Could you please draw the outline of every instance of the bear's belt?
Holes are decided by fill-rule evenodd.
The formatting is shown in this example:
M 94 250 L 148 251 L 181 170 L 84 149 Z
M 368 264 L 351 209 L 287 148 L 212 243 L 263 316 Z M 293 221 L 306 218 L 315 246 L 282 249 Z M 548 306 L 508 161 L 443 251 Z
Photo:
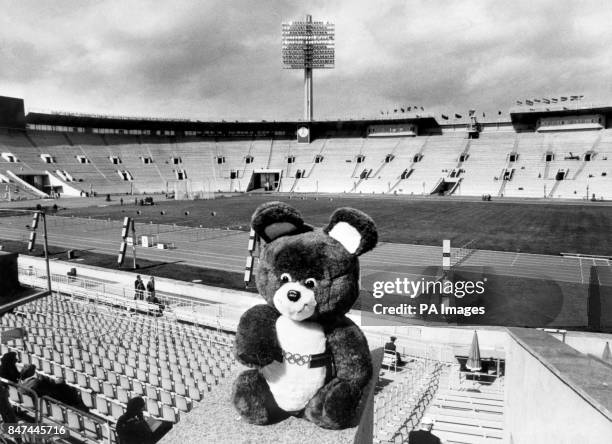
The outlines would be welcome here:
M 304 355 L 296 353 L 292 353 L 284 350 L 282 350 L 282 354 L 283 360 L 290 364 L 293 364 L 301 366 L 307 366 L 310 368 L 315 368 L 324 367 L 331 363 L 331 355 L 327 352 L 316 354 L 308 355 Z

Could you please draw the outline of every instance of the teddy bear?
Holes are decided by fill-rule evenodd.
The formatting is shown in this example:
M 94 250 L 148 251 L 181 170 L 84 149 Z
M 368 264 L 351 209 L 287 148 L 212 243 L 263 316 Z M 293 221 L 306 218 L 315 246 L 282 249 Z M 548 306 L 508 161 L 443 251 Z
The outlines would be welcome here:
M 258 207 L 252 217 L 251 226 L 265 244 L 261 250 L 255 275 L 258 292 L 267 303 L 253 306 L 241 316 L 236 333 L 234 352 L 238 361 L 250 368 L 241 373 L 234 382 L 232 392 L 233 404 L 242 417 L 250 423 L 260 425 L 275 423 L 291 415 L 305 418 L 323 428 L 342 429 L 355 425 L 358 405 L 364 388 L 372 377 L 372 361 L 365 335 L 346 315 L 359 296 L 359 256 L 374 248 L 378 238 L 376 224 L 367 214 L 353 208 L 340 208 L 333 213 L 327 226 L 317 229 L 305 223 L 297 210 L 283 202 L 268 202 Z

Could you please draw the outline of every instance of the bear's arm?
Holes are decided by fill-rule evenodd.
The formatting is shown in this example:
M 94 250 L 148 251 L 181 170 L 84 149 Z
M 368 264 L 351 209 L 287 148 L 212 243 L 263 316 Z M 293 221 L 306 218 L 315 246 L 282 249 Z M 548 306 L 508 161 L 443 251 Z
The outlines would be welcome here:
M 327 344 L 333 356 L 336 372 L 336 377 L 362 389 L 370 380 L 372 373 L 372 366 L 371 357 L 367 341 L 362 331 L 348 317 L 343 317 L 338 319 L 326 328 Z
M 268 305 L 262 304 L 254 306 L 245 312 L 241 317 L 238 326 L 236 335 L 234 353 L 239 362 L 250 367 L 262 367 L 269 364 L 275 360 L 282 361 L 282 354 L 280 346 L 278 342 L 276 328 L 276 321 L 280 315 L 276 309 Z

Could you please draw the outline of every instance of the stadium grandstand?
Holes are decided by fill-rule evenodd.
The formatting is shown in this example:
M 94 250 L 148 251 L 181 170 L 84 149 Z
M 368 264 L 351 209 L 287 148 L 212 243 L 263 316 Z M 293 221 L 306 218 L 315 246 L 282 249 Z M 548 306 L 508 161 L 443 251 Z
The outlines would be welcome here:
M 169 194 L 178 198 L 206 198 L 217 192 L 250 192 L 259 190 L 298 193 L 320 193 L 472 196 L 554 199 L 606 200 L 612 198 L 612 131 L 609 126 L 612 107 L 579 105 L 555 109 L 514 108 L 504 117 L 478 120 L 473 112 L 468 118 L 450 123 L 439 116 L 412 113 L 403 117 L 368 120 L 292 122 L 208 122 L 103 116 L 63 113 L 25 112 L 22 99 L 2 97 L 0 101 L 0 178 L 2 199 L 28 199 L 56 195 L 67 196 L 158 193 Z M 295 137 L 299 128 L 306 128 L 310 136 L 307 143 Z

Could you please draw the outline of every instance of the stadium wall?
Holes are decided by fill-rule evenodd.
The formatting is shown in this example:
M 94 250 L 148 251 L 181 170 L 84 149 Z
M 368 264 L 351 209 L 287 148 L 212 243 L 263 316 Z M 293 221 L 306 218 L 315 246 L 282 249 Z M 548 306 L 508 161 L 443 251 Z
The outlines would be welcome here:
M 505 393 L 505 442 L 514 444 L 549 443 L 566 444 L 602 442 L 602 437 L 612 436 L 612 373 L 609 366 L 579 352 L 542 331 L 517 328 L 510 328 L 507 349 Z

